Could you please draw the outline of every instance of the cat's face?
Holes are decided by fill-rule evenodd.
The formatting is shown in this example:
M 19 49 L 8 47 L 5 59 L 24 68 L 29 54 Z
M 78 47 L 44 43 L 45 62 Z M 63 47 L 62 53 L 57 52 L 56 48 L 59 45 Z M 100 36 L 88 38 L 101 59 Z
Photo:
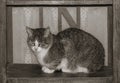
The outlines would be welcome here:
M 26 30 L 28 34 L 28 37 L 27 42 L 30 48 L 35 52 L 39 52 L 43 50 L 43 49 L 47 49 L 51 44 L 52 40 L 51 35 L 49 28 L 45 28 L 47 29 L 43 28 L 33 29 L 27 27 Z

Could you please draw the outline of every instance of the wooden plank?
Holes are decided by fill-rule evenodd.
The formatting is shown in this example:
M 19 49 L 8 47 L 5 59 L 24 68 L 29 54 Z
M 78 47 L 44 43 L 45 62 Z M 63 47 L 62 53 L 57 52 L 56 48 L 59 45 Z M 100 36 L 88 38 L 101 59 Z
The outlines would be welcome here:
M 54 0 L 7 0 L 7 5 L 111 5 L 112 4 L 112 0 L 60 0 L 62 1 Z
M 41 71 L 41 67 L 40 66 L 36 64 L 37 65 L 33 64 L 35 65 L 29 64 L 30 65 L 26 64 L 16 64 L 12 65 L 8 65 L 7 70 L 7 76 L 10 77 L 14 77 L 18 78 L 23 77 L 23 78 L 30 77 L 34 77 L 38 78 L 43 77 L 56 77 L 61 78 L 72 77 L 70 76 L 75 77 L 108 77 L 112 76 L 112 69 L 109 67 L 104 67 L 102 70 L 95 73 L 85 74 L 81 73 L 75 74 L 71 74 L 63 73 L 60 71 L 58 71 L 52 74 L 46 74 Z
M 77 27 L 80 28 L 80 18 L 81 20 L 80 15 L 80 7 L 77 7 L 77 14 L 76 12 L 77 16 L 76 14 L 77 18 Z
M 102 78 L 88 78 L 84 77 L 80 78 L 82 77 L 76 77 L 78 78 L 74 77 L 73 77 L 62 79 L 64 78 L 60 79 L 62 78 L 52 78 L 46 77 L 48 78 L 31 78 L 33 79 L 29 78 L 14 78 L 10 79 L 12 78 L 8 79 L 8 83 L 12 83 L 10 82 L 15 83 L 112 83 L 112 78 L 111 77 L 107 78 L 109 77 L 105 78 L 104 77 Z
M 62 31 L 62 20 L 60 11 L 58 11 L 58 32 Z
M 107 18 L 108 22 L 107 20 L 108 24 L 108 66 L 112 67 L 113 65 L 113 11 L 112 13 L 113 9 L 112 6 L 109 6 L 108 9 L 108 17 Z
M 120 83 L 120 0 L 112 0 L 114 1 L 113 4 L 113 8 L 114 22 L 113 21 L 114 27 L 114 28 L 113 32 L 114 30 L 113 34 L 114 32 L 113 37 L 113 60 L 114 74 L 114 83 Z
M 13 63 L 13 40 L 12 27 L 12 7 L 7 7 L 7 63 L 9 64 Z
M 42 27 L 43 27 L 43 7 L 40 7 L 39 10 L 39 24 L 40 22 L 39 26 Z
M 6 9 L 5 4 L 6 6 L 5 1 L 6 0 L 0 0 L 0 83 L 6 83 Z

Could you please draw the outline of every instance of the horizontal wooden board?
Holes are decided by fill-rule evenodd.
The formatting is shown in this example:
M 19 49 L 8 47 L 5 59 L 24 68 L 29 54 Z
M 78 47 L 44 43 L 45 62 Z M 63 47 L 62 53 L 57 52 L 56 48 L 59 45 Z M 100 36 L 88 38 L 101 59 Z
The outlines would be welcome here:
M 108 5 L 112 4 L 112 0 L 59 0 L 61 1 L 57 0 L 7 0 L 7 5 Z
M 38 65 L 34 65 L 30 64 L 32 65 L 15 64 L 16 65 L 9 65 L 7 69 L 8 70 L 7 73 L 7 78 L 8 76 L 7 82 L 10 83 L 112 83 L 112 69 L 107 67 L 106 67 L 102 70 L 96 73 L 85 74 L 81 73 L 75 74 L 71 74 L 63 73 L 59 71 L 58 73 L 58 71 L 53 74 L 46 74 L 41 71 L 41 67 Z
M 98 79 L 99 78 L 94 79 L 90 78 L 84 78 L 86 79 L 82 78 L 79 78 L 81 77 L 77 78 L 76 77 L 74 78 L 67 78 L 65 79 L 61 78 L 63 79 L 57 78 L 59 79 L 55 78 L 51 78 L 53 79 L 49 78 L 35 79 L 37 78 L 33 79 L 35 78 L 30 79 L 32 78 L 22 79 L 20 79 L 18 78 L 19 79 L 15 78 L 6 80 L 9 82 L 7 83 L 112 83 L 112 78 L 110 77 Z
M 34 65 L 30 64 L 15 64 L 13 65 L 8 65 L 7 70 L 7 76 L 10 77 L 15 77 L 20 78 L 21 77 L 25 78 L 32 77 L 39 77 L 37 78 L 46 77 L 51 77 L 52 78 L 53 77 L 60 78 L 75 77 L 108 77 L 112 76 L 112 69 L 108 67 L 104 67 L 101 71 L 94 73 L 87 74 L 81 73 L 73 74 L 63 73 L 60 71 L 56 71 L 55 73 L 51 74 L 45 74 L 45 73 L 41 71 L 41 67 L 39 65 L 35 64 Z

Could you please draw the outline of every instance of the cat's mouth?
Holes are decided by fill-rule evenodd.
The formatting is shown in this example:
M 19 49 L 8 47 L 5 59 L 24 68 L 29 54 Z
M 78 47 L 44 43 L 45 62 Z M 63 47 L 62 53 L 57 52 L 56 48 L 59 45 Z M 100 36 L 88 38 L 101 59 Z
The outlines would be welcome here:
M 40 51 L 37 49 L 33 49 L 31 50 L 35 53 L 39 53 Z
M 36 49 L 32 50 L 35 52 L 40 52 L 40 50 Z
M 33 49 L 34 54 L 39 54 L 41 52 L 39 51 L 34 51 Z
M 37 48 L 33 50 L 36 52 L 39 50 Z

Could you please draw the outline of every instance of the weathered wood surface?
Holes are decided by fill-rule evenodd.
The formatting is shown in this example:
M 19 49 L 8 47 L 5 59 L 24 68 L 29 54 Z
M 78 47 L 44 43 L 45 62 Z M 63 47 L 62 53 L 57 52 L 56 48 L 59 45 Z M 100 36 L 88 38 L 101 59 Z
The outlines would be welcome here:
M 5 4 L 5 0 L 0 0 L 0 83 L 5 83 L 6 81 L 6 70 L 5 66 L 6 67 L 5 63 L 6 59 L 5 61 L 6 57 L 6 12 L 5 8 L 6 10 Z
M 12 26 L 12 8 L 11 7 L 7 7 L 7 11 L 5 12 L 7 12 L 6 17 L 7 15 L 7 31 L 6 29 L 7 35 L 7 42 L 6 40 L 7 44 L 7 57 L 6 55 L 7 59 L 7 63 L 13 63 L 13 48 L 12 50 L 13 46 L 13 38 L 12 29 L 13 31 Z
M 104 69 L 96 73 L 84 74 L 83 73 L 73 74 L 61 73 L 63 72 L 58 71 L 52 74 L 46 74 L 42 72 L 40 66 L 38 65 L 27 65 L 21 64 L 17 64 L 15 65 L 9 65 L 7 69 L 8 83 L 112 83 L 112 69 L 110 68 L 105 67 Z
M 7 5 L 108 5 L 112 4 L 112 0 L 7 0 Z
M 63 78 L 65 79 L 61 78 L 63 79 L 59 78 L 40 78 L 42 79 L 35 78 L 31 78 L 33 79 L 29 78 L 21 79 L 23 78 L 18 79 L 20 78 L 16 79 L 18 78 L 14 79 L 16 78 L 6 80 L 9 82 L 7 83 L 112 83 L 112 81 L 111 77 L 107 78 L 109 77 L 105 78 L 86 78 L 86 77 L 84 78 L 82 77 L 83 78 L 79 77 L 76 78 L 73 77 L 69 78 Z
M 113 11 L 112 13 L 113 9 L 111 5 L 109 8 L 108 6 L 108 18 L 107 16 L 108 20 L 107 18 L 108 22 L 107 20 L 108 24 L 107 23 L 108 30 L 108 65 L 112 67 L 113 65 Z
M 113 15 L 114 19 L 114 23 L 113 21 L 114 27 L 114 31 L 113 29 L 114 33 L 113 31 L 114 34 L 113 39 L 114 37 L 113 42 L 113 60 L 114 74 L 114 83 L 120 83 L 120 0 L 113 0 L 114 2 L 113 6 L 113 10 L 114 14 L 113 12 L 114 17 Z
M 7 76 L 10 77 L 14 77 L 18 78 L 23 77 L 23 78 L 30 77 L 38 77 L 36 78 L 40 77 L 38 78 L 43 77 L 56 77 L 60 78 L 73 77 L 108 77 L 112 76 L 112 69 L 108 67 L 104 67 L 102 70 L 95 73 L 86 74 L 82 73 L 74 74 L 60 73 L 62 72 L 58 71 L 53 74 L 46 74 L 41 71 L 41 67 L 40 66 L 36 64 L 37 65 L 33 64 L 35 65 L 29 64 L 30 65 L 26 64 L 15 64 L 13 65 L 8 65 L 7 70 Z

